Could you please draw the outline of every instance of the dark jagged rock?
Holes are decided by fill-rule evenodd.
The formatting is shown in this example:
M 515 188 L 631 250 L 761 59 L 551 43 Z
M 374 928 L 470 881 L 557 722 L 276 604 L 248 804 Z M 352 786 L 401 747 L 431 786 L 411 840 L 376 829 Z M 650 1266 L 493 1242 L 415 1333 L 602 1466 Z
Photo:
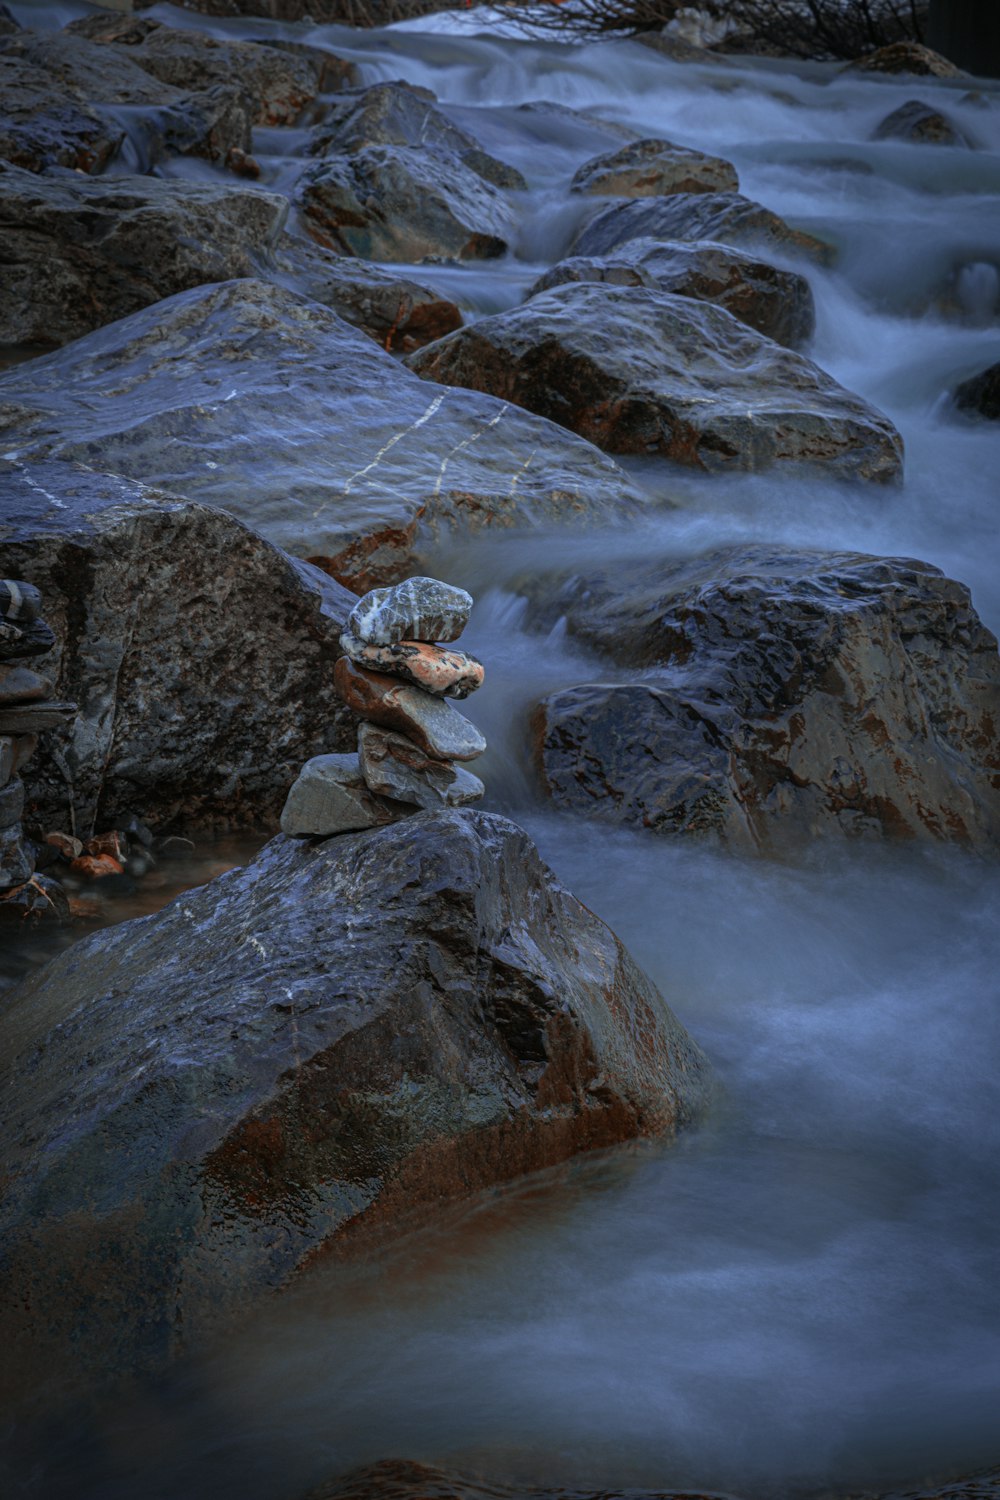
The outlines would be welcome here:
M 420 148 L 375 146 L 327 159 L 306 170 L 299 182 L 298 197 L 311 232 L 324 246 L 360 258 L 417 263 L 430 259 L 490 259 L 505 254 L 514 229 L 513 212 L 501 192 L 456 157 L 428 155 Z
M 739 180 L 735 169 L 729 161 L 659 139 L 647 138 L 629 144 L 615 152 L 604 154 L 585 163 L 574 175 L 571 186 L 575 192 L 599 195 L 632 198 L 688 193 L 739 192 Z
M 955 391 L 955 404 L 961 410 L 976 414 L 992 421 L 1000 421 L 1000 362 L 960 384 Z
M 40 171 L 55 163 L 97 173 L 129 136 L 130 148 L 144 171 L 166 153 L 193 154 L 223 161 L 232 147 L 248 152 L 255 108 L 236 80 L 191 93 L 157 80 L 124 55 L 124 49 L 107 47 L 66 31 L 38 33 L 24 31 L 4 39 L 0 53 L 0 80 L 8 119 L 0 129 L 0 156 L 30 170 Z M 91 135 L 88 120 L 102 121 L 99 130 Z
M 70 23 L 66 31 L 110 47 L 162 83 L 187 91 L 201 92 L 219 86 L 230 89 L 235 79 L 252 104 L 256 124 L 291 125 L 321 89 L 357 80 L 354 65 L 304 45 L 291 49 L 238 41 L 226 41 L 194 31 L 176 29 L 147 18 L 99 12 Z
M 415 1211 L 636 1135 L 670 1133 L 699 1111 L 708 1080 L 701 1054 L 609 929 L 559 885 L 524 832 L 502 818 L 467 812 L 422 813 L 383 829 L 309 844 L 278 837 L 251 863 L 186 894 L 154 916 L 114 927 L 78 944 L 7 997 L 2 1047 L 5 1284 L 18 1290 L 0 1310 L 1 1380 L 8 1405 L 99 1386 L 136 1368 L 155 1369 L 249 1311 L 328 1246 L 362 1246 Z
M 139 485 L 58 463 L 40 463 L 23 472 L 0 467 L 0 572 L 25 577 L 40 588 L 59 646 L 45 665 L 61 693 L 80 705 L 76 723 L 43 736 L 29 782 L 28 819 L 47 828 L 67 826 L 67 806 L 75 807 L 77 829 L 106 826 L 136 807 L 160 826 L 179 820 L 201 826 L 275 826 L 284 797 L 303 759 L 320 752 L 353 748 L 354 728 L 332 685 L 339 638 L 354 598 L 316 570 L 295 562 L 225 513 L 167 497 Z
M 918 143 L 968 147 L 972 144 L 961 130 L 942 112 L 919 100 L 911 100 L 899 107 L 883 119 L 873 132 L 873 140 L 898 139 Z
M 573 255 L 602 256 L 634 239 L 717 241 L 740 248 L 805 257 L 827 265 L 832 257 L 832 249 L 816 237 L 788 225 L 779 215 L 739 193 L 676 194 L 663 198 L 634 200 L 610 206 L 591 219 L 578 234 L 572 248 Z
M 775 266 L 727 246 L 709 241 L 693 242 L 642 239 L 625 242 L 604 258 L 575 257 L 562 261 L 543 274 L 530 290 L 529 297 L 569 281 L 590 281 L 608 285 L 638 285 L 717 304 L 754 329 L 788 348 L 799 348 L 810 340 L 815 326 L 815 308 L 811 289 L 805 276 Z
M 738 469 L 760 470 L 779 462 L 819 465 L 844 478 L 886 481 L 900 477 L 903 442 L 887 418 L 806 359 L 760 336 L 720 307 L 646 289 L 572 283 L 555 288 L 517 308 L 479 320 L 406 359 L 409 366 L 427 379 L 489 392 L 559 422 L 612 453 L 659 453 L 676 462 L 714 472 Z
M 361 589 L 412 573 L 419 545 L 451 525 L 462 531 L 568 521 L 626 521 L 639 512 L 639 493 L 613 461 L 561 429 L 486 396 L 431 388 L 326 308 L 258 281 L 241 280 L 185 292 L 0 376 L 0 437 L 22 464 L 53 456 L 162 487 L 171 493 L 227 509 L 290 551 L 321 559 L 328 570 Z
M 497 188 L 523 189 L 527 186 L 520 172 L 486 153 L 472 137 L 451 122 L 437 107 L 434 92 L 399 81 L 378 83 L 362 90 L 352 91 L 333 101 L 320 127 L 313 134 L 312 153 L 323 156 L 354 153 L 370 146 L 398 146 L 416 149 L 437 157 L 452 156 Z
M 1000 664 L 996 640 L 977 618 L 966 589 L 920 561 L 845 553 L 781 551 L 757 545 L 719 551 L 689 563 L 627 565 L 560 582 L 549 577 L 526 581 L 530 622 L 542 630 L 563 614 L 571 635 L 624 667 L 642 670 L 642 681 L 586 684 L 549 696 L 538 713 L 537 746 L 546 787 L 557 802 L 587 813 L 668 833 L 713 839 L 741 849 L 781 852 L 820 837 L 880 837 L 952 842 L 992 855 L 1000 849 Z

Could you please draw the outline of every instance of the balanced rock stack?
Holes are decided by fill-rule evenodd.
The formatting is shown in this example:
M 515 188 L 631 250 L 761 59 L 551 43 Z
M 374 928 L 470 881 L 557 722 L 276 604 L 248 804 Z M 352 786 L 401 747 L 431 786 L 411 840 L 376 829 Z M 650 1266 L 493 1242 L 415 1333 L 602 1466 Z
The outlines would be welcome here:
M 477 659 L 448 647 L 465 629 L 474 600 L 467 592 L 432 578 L 415 577 L 393 586 L 372 590 L 361 598 L 350 614 L 340 644 L 344 653 L 335 667 L 335 684 L 343 700 L 360 717 L 357 754 L 321 755 L 307 762 L 289 794 L 280 822 L 283 832 L 298 836 L 322 836 L 380 826 L 422 809 L 464 805 L 478 800 L 485 790 L 481 781 L 457 763 L 473 760 L 487 748 L 481 733 L 445 699 L 466 697 L 483 683 L 484 669 Z
M 41 618 L 42 597 L 34 586 L 21 580 L 0 580 L 0 900 L 7 901 L 34 876 L 34 856 L 24 839 L 21 821 L 24 804 L 24 786 L 17 773 L 34 753 L 39 732 L 70 723 L 76 715 L 76 704 L 51 700 L 52 682 L 22 664 L 23 660 L 47 653 L 56 644 L 52 630 Z

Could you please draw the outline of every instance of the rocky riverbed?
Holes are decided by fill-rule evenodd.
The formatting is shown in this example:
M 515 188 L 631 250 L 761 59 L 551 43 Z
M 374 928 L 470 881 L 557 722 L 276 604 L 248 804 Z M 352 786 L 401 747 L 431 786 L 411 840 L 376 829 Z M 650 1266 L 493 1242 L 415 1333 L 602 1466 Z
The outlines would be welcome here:
M 26 1497 L 297 1500 L 302 1496 L 728 1492 L 755 1500 L 929 1485 L 996 1464 L 1000 1217 L 995 1178 L 1000 776 L 995 397 L 1000 286 L 1000 92 L 905 48 L 858 68 L 725 56 L 665 38 L 572 45 L 523 34 L 489 10 L 377 30 L 156 6 L 129 16 L 70 2 L 0 15 L 0 261 L 0 770 L 3 1055 L 6 1483 Z

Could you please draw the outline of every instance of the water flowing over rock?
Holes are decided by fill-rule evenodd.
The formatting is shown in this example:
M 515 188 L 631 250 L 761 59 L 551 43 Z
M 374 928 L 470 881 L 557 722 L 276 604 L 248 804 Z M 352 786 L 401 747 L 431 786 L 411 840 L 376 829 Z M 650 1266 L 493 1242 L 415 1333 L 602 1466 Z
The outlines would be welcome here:
M 573 257 L 556 264 L 531 287 L 529 297 L 567 282 L 584 281 L 615 285 L 640 285 L 697 300 L 715 303 L 760 333 L 788 347 L 800 348 L 811 339 L 815 325 L 815 306 L 810 286 L 805 276 L 772 265 L 724 245 L 712 242 L 659 241 L 646 238 L 628 241 L 603 258 Z
M 888 481 L 900 477 L 903 443 L 888 418 L 839 385 L 808 360 L 760 336 L 719 307 L 647 289 L 571 283 L 556 288 L 512 310 L 484 318 L 407 358 L 408 365 L 426 378 L 492 393 L 556 421 L 614 453 L 661 453 L 672 461 L 714 472 L 764 469 L 779 461 L 821 466 L 843 478 Z
M 407 575 L 421 543 L 451 526 L 470 531 L 496 526 L 627 520 L 639 512 L 640 494 L 613 461 L 558 427 L 487 396 L 431 388 L 327 309 L 257 280 L 240 280 L 185 292 L 0 376 L 0 437 L 22 463 L 53 456 L 163 487 L 170 493 L 226 509 L 291 552 L 323 559 L 328 569 L 358 589 Z
M 898 139 L 919 143 L 969 147 L 971 143 L 962 131 L 942 112 L 919 100 L 911 100 L 899 107 L 883 119 L 873 132 L 873 140 Z
M 788 225 L 779 215 L 738 193 L 721 192 L 708 194 L 675 194 L 665 198 L 639 199 L 612 205 L 591 219 L 576 237 L 571 250 L 574 255 L 602 256 L 633 239 L 718 241 L 736 247 L 809 259 L 826 265 L 832 258 L 832 249 L 816 237 Z
M 944 57 L 930 48 L 916 42 L 904 41 L 887 45 L 848 64 L 844 71 L 858 72 L 874 76 L 885 75 L 893 76 L 908 74 L 918 76 L 932 76 L 938 78 L 960 78 L 969 76 Z
M 576 192 L 608 196 L 634 198 L 684 193 L 739 192 L 739 182 L 735 167 L 726 160 L 658 139 L 642 139 L 611 153 L 604 154 L 585 163 L 572 178 L 572 189 Z
M 129 138 L 129 148 L 143 171 L 167 154 L 191 154 L 224 161 L 230 150 L 249 151 L 255 108 L 237 80 L 190 92 L 164 83 L 130 60 L 124 50 L 105 46 L 65 31 L 39 34 L 24 31 L 4 39 L 0 53 L 0 82 L 9 118 L 0 129 L 0 157 L 37 172 L 55 163 L 97 173 Z M 97 132 L 91 132 L 90 119 L 103 122 Z
M 42 463 L 25 470 L 0 465 L 0 572 L 25 577 L 40 588 L 59 645 L 45 665 L 61 696 L 78 702 L 76 724 L 42 739 L 29 776 L 29 820 L 50 827 L 68 826 L 67 808 L 73 806 L 76 828 L 87 831 L 137 809 L 159 825 L 275 826 L 285 794 L 303 760 L 320 752 L 353 749 L 354 727 L 332 684 L 340 634 L 355 598 L 317 570 L 292 559 L 223 512 L 172 498 L 137 484 L 64 464 Z
M 291 125 L 319 92 L 356 82 L 355 66 L 323 51 L 305 46 L 277 47 L 264 44 L 224 40 L 196 32 L 180 30 L 147 18 L 99 12 L 70 23 L 66 31 L 110 47 L 116 55 L 171 87 L 200 92 L 215 87 L 231 88 L 235 82 L 252 103 L 255 124 Z
M 699 1051 L 609 929 L 559 885 L 524 832 L 500 817 L 446 810 L 315 844 L 277 838 L 250 864 L 185 895 L 152 917 L 104 931 L 48 965 L 9 998 L 3 1027 L 6 1282 L 20 1290 L 0 1311 L 6 1400 L 89 1387 L 135 1368 L 157 1369 L 281 1287 L 325 1247 L 393 1233 L 402 1215 L 633 1136 L 671 1132 L 696 1114 L 707 1096 L 707 1069 Z
M 542 630 L 564 614 L 570 634 L 623 667 L 642 671 L 642 681 L 586 684 L 555 693 L 543 702 L 537 722 L 537 746 L 545 784 L 556 802 L 595 815 L 668 833 L 715 839 L 747 851 L 781 852 L 820 837 L 879 837 L 952 842 L 989 854 L 1000 851 L 1000 661 L 995 638 L 981 625 L 965 588 L 926 563 L 856 554 L 785 551 L 752 544 L 673 566 L 635 564 L 558 582 L 549 577 L 526 581 L 530 622 Z

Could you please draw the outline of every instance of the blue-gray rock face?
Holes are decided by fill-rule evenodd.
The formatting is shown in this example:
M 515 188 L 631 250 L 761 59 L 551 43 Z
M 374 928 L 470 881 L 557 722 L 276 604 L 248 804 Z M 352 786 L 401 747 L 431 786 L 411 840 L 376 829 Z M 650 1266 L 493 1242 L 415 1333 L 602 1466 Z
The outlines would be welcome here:
M 670 1133 L 697 1113 L 707 1094 L 703 1056 L 609 929 L 560 886 L 524 833 L 504 818 L 443 810 L 314 844 L 275 838 L 252 863 L 181 897 L 156 915 L 104 931 L 55 960 L 9 997 L 1 1025 L 4 1286 L 17 1289 L 0 1307 L 0 1383 L 8 1403 L 99 1384 L 136 1368 L 155 1369 L 283 1285 L 326 1244 L 392 1231 L 396 1216 L 636 1135 Z
M 274 828 L 288 789 L 304 760 L 323 752 L 353 749 L 354 727 L 332 684 L 341 631 L 356 598 L 316 569 L 293 559 L 225 513 L 67 463 L 0 464 L 0 572 L 38 586 L 57 645 L 43 664 L 59 695 L 80 705 L 73 725 L 43 735 L 27 776 L 29 821 L 70 827 L 69 804 L 81 829 L 108 825 L 119 813 L 138 812 L 155 823 Z
M 175 495 L 227 510 L 292 553 L 323 558 L 330 571 L 359 591 L 412 573 L 419 545 L 444 530 L 632 520 L 641 507 L 640 495 L 619 467 L 596 449 L 552 424 L 488 396 L 431 388 L 326 308 L 278 288 L 247 279 L 187 291 L 0 376 L 0 442 L 24 462 L 55 456 L 163 488 Z

